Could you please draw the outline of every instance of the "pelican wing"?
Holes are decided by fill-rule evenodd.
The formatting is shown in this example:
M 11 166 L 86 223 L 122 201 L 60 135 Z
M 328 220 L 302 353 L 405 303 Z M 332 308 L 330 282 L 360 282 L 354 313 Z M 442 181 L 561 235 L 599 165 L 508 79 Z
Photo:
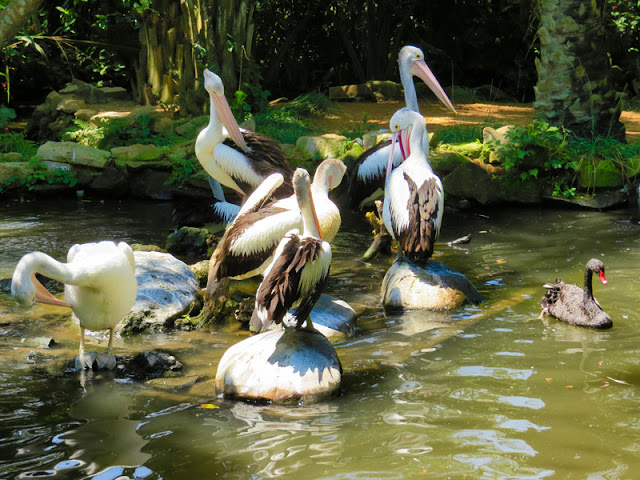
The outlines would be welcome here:
M 328 276 L 328 263 L 324 266 L 325 262 L 316 262 L 323 251 L 323 241 L 310 237 L 301 238 L 296 232 L 289 232 L 279 245 L 275 257 L 258 289 L 256 297 L 256 306 L 251 321 L 251 327 L 256 331 L 268 328 L 272 322 L 281 323 L 285 314 L 297 304 L 304 303 L 307 316 L 322 291 Z M 304 275 L 316 278 L 313 282 L 308 279 L 303 279 Z M 296 316 L 303 321 L 302 312 L 296 312 Z

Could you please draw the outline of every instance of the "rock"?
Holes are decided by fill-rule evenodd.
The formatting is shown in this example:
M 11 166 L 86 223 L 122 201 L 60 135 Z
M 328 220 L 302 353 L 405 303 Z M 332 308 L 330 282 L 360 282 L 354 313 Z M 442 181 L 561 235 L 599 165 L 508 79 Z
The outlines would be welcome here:
M 177 231 L 170 234 L 167 239 L 165 246 L 168 252 L 174 255 L 182 255 L 198 257 L 206 256 L 208 248 L 208 240 L 210 236 L 209 232 L 206 228 L 186 227 L 182 227 Z
M 624 184 L 624 176 L 619 166 L 615 162 L 601 161 L 596 164 L 592 162 L 586 161 L 581 164 L 578 174 L 578 185 L 584 189 L 605 188 L 621 188 Z
M 157 252 L 147 252 L 135 251 L 134 255 L 136 263 L 135 269 L 138 286 L 136 302 L 129 313 L 119 325 L 123 334 L 130 334 L 149 329 L 156 329 L 172 327 L 177 319 L 199 306 L 197 295 L 199 288 L 195 277 L 186 264 L 169 254 Z
M 0 161 L 3 162 L 20 162 L 24 160 L 26 160 L 25 159 L 22 154 L 21 154 L 17 152 L 7 152 L 9 153 L 0 154 Z
M 403 100 L 403 90 L 401 84 L 391 81 L 372 80 L 365 83 L 373 93 L 377 101 L 392 100 Z
M 118 197 L 125 195 L 128 191 L 128 175 L 124 169 L 113 166 L 101 170 L 99 175 L 92 179 L 88 185 L 89 188 L 94 191 L 103 193 Z
M 159 161 L 163 156 L 162 149 L 152 144 L 133 144 L 133 145 L 111 148 L 111 152 L 117 165 L 126 166 L 129 168 L 168 166 L 169 162 L 165 160 Z
M 319 332 L 303 329 L 272 330 L 250 337 L 230 347 L 224 354 L 219 363 L 215 380 L 216 390 L 227 397 L 259 401 L 271 401 L 281 403 L 307 402 L 327 397 L 335 393 L 340 386 L 342 371 L 341 363 L 331 343 Z
M 77 111 L 85 108 L 86 104 L 84 100 L 72 97 L 66 97 L 60 102 L 58 104 L 56 108 L 64 113 L 69 114 L 75 114 Z
M 381 129 L 377 131 L 365 133 L 362 138 L 363 142 L 363 147 L 365 151 L 384 141 L 389 140 L 393 137 L 391 133 L 388 129 Z
M 121 87 L 98 87 L 98 89 L 106 100 L 107 102 L 114 101 L 118 100 L 119 101 L 131 99 L 130 98 L 129 94 L 125 88 Z
M 627 197 L 625 193 L 619 190 L 613 190 L 609 191 L 600 191 L 592 196 L 590 195 L 578 195 L 574 197 L 556 197 L 552 196 L 544 197 L 547 199 L 561 202 L 592 209 L 601 210 L 621 206 L 627 203 Z
M 52 337 L 28 337 L 22 339 L 22 343 L 26 346 L 33 348 L 47 349 L 55 347 L 57 344 Z
M 354 164 L 360 156 L 364 153 L 364 149 L 358 144 L 354 142 L 348 150 L 342 154 L 339 158 L 345 165 L 350 166 Z
M 208 280 L 209 260 L 203 260 L 194 264 L 189 266 L 190 270 L 193 272 L 198 283 L 202 288 L 206 287 L 207 282 Z
M 334 134 L 326 134 L 319 136 L 300 136 L 296 142 L 296 149 L 311 158 L 320 158 L 324 159 L 329 158 L 338 158 L 344 149 L 344 144 L 347 138 L 343 136 Z
M 440 151 L 430 153 L 428 159 L 435 173 L 442 178 L 450 173 L 460 165 L 465 165 L 471 163 L 469 159 L 463 154 L 453 151 Z
M 475 303 L 483 302 L 483 297 L 465 276 L 450 269 L 437 261 L 429 259 L 425 269 L 405 262 L 395 262 L 384 277 L 381 292 L 383 306 L 388 309 L 411 310 L 446 310 L 458 307 L 469 301 Z
M 110 121 L 114 119 L 124 118 L 128 116 L 129 112 L 109 111 L 104 111 L 106 112 L 101 112 L 94 115 L 89 119 L 90 123 L 98 127 L 104 126 Z
M 165 390 L 176 390 L 193 386 L 200 378 L 197 376 L 182 376 L 180 377 L 158 378 L 151 379 L 146 381 L 144 385 Z
M 110 152 L 83 145 L 73 142 L 57 142 L 49 141 L 39 147 L 36 155 L 40 161 L 52 161 L 61 162 L 74 165 L 79 165 L 97 168 L 104 168 L 110 162 L 111 158 Z
M 511 141 L 508 136 L 510 130 L 516 127 L 513 125 L 507 125 L 497 129 L 490 127 L 485 127 L 483 130 L 483 144 L 494 143 L 499 143 L 500 145 L 504 145 L 512 142 Z
M 329 88 L 329 98 L 333 101 L 376 101 L 376 98 L 371 88 L 366 84 L 355 84 L 353 85 L 335 86 Z
M 23 179 L 27 179 L 31 170 L 29 164 L 26 162 L 11 162 L 7 163 L 0 163 L 0 184 L 4 190 L 9 183 L 13 179 L 19 180 Z
M 92 117 L 98 114 L 99 112 L 93 109 L 87 108 L 81 108 L 77 110 L 76 110 L 74 114 L 74 117 L 80 120 L 87 121 L 85 122 L 90 122 Z
M 460 198 L 471 199 L 475 200 L 481 204 L 488 204 L 497 202 L 500 197 L 499 192 L 492 180 L 491 175 L 483 168 L 471 162 L 461 163 L 450 173 L 442 179 L 443 187 L 447 193 Z
M 326 294 L 321 294 L 310 314 L 311 320 L 315 328 L 333 343 L 352 336 L 355 332 L 356 314 L 352 307 L 344 301 Z M 292 316 L 286 315 L 283 322 L 288 326 L 293 327 L 295 323 Z M 283 325 L 278 325 L 272 324 L 273 329 L 282 329 Z M 306 326 L 306 321 L 302 326 Z
M 167 171 L 162 171 L 154 169 L 138 169 L 134 172 L 131 172 L 129 179 L 130 190 L 131 194 L 140 197 L 150 198 L 156 200 L 171 200 L 174 196 L 174 187 L 167 184 L 171 174 Z
M 183 369 L 183 365 L 172 355 L 164 352 L 145 351 L 139 353 L 133 357 L 118 358 L 116 370 L 118 376 L 123 376 L 132 377 L 138 379 L 152 379 L 165 376 L 169 373 L 175 373 L 179 372 Z

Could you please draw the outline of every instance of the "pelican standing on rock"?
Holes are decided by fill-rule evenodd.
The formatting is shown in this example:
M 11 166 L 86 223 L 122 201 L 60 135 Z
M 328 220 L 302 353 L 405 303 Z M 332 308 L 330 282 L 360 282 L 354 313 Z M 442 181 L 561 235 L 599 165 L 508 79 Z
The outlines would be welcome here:
M 427 154 L 423 148 L 423 137 L 427 135 L 425 120 L 422 115 L 408 108 L 404 108 L 397 111 L 391 118 L 390 127 L 393 133 L 392 146 L 388 161 L 383 210 L 383 218 L 386 228 L 398 242 L 398 258 L 405 256 L 410 262 L 424 267 L 432 254 L 435 242 L 438 237 L 442 221 L 444 205 L 444 196 L 442 184 L 438 176 L 434 174 L 428 161 Z M 394 148 L 396 141 L 401 142 L 410 154 L 400 166 L 392 170 Z
M 304 215 L 299 205 L 299 199 L 294 195 L 263 206 L 275 185 L 270 178 L 256 190 L 256 194 L 251 194 L 236 219 L 226 230 L 211 258 L 209 274 L 209 283 L 224 278 L 243 279 L 263 273 L 269 264 L 276 249 L 286 233 L 295 228 L 302 230 L 304 223 Z M 310 187 L 311 195 L 323 237 L 327 242 L 331 242 L 339 230 L 341 219 L 339 209 L 328 196 L 329 191 L 339 185 L 346 170 L 344 163 L 336 159 L 326 159 L 318 166 L 314 175 L 314 180 Z
M 29 305 L 35 302 L 70 307 L 79 322 L 81 333 L 79 353 L 76 359 L 76 368 L 92 368 L 94 357 L 85 353 L 84 338 L 85 330 L 110 330 L 106 358 L 98 357 L 98 367 L 115 368 L 115 358 L 112 352 L 112 345 L 114 328 L 130 310 L 136 300 L 137 286 L 134 255 L 130 246 L 123 242 L 102 241 L 98 243 L 75 244 L 68 250 L 67 263 L 61 263 L 43 252 L 33 252 L 23 256 L 17 265 L 12 278 L 11 293 L 20 304 Z M 65 284 L 65 302 L 55 298 L 36 278 L 36 272 Z
M 361 208 L 370 200 L 372 196 L 384 183 L 384 176 L 391 149 L 391 140 L 380 143 L 364 152 L 356 162 L 349 186 L 349 195 L 352 206 Z M 424 54 L 420 48 L 413 46 L 405 46 L 400 51 L 398 57 L 400 77 L 404 92 L 406 107 L 416 112 L 420 113 L 419 105 L 415 86 L 413 80 L 413 76 L 420 78 L 434 93 L 443 104 L 454 113 L 457 113 L 451 102 L 424 60 Z M 393 168 L 397 167 L 402 161 L 403 157 L 399 148 L 393 158 Z M 423 150 L 428 152 L 429 148 L 428 134 L 422 140 Z
M 323 240 L 311 193 L 309 173 L 299 167 L 294 174 L 293 183 L 295 194 L 303 220 L 302 234 L 297 228 L 288 232 L 280 242 L 275 252 L 273 261 L 265 271 L 264 278 L 257 291 L 255 307 L 250 323 L 252 329 L 257 332 L 268 328 L 271 323 L 279 324 L 289 310 L 297 306 L 294 316 L 296 320 L 296 328 L 300 328 L 306 319 L 308 329 L 314 330 L 309 314 L 320 296 L 328 279 L 332 253 L 330 244 Z
M 227 222 L 233 219 L 238 210 L 237 206 L 226 201 L 220 184 L 235 190 L 242 197 L 249 194 L 270 174 L 277 172 L 283 174 L 284 182 L 274 194 L 274 198 L 282 198 L 292 194 L 291 178 L 292 170 L 277 142 L 265 136 L 239 128 L 224 95 L 224 87 L 220 77 L 207 69 L 204 69 L 204 86 L 210 97 L 210 122 L 199 134 L 196 140 L 195 149 L 196 156 L 204 169 L 216 182 L 210 182 L 214 196 L 217 201 L 215 208 Z
M 544 284 L 548 292 L 541 299 L 542 310 L 539 318 L 543 318 L 545 314 L 552 316 L 562 321 L 572 324 L 600 329 L 612 328 L 612 319 L 601 307 L 598 301 L 593 297 L 592 288 L 592 273 L 598 274 L 599 278 L 604 285 L 608 283 L 605 274 L 605 268 L 603 262 L 595 258 L 588 261 L 585 267 L 584 280 L 584 288 L 574 284 L 566 284 L 558 278 L 554 284 Z

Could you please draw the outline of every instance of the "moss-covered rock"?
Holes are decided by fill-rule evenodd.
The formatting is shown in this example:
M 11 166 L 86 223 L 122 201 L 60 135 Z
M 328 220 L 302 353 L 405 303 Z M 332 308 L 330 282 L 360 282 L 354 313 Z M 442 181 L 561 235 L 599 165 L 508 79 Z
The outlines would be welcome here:
M 624 176 L 619 166 L 613 162 L 609 161 L 602 161 L 597 163 L 591 162 L 583 162 L 578 173 L 578 183 L 580 187 L 588 189 L 599 188 L 615 188 L 622 187 L 624 183 Z
M 500 198 L 500 192 L 495 186 L 489 173 L 481 167 L 471 162 L 460 163 L 451 173 L 442 179 L 444 189 L 447 193 L 460 198 L 468 199 L 472 199 L 482 204 L 489 204 L 497 202 Z
M 301 136 L 296 142 L 296 149 L 311 158 L 320 158 L 324 159 L 329 158 L 338 158 L 342 153 L 344 149 L 344 144 L 347 139 L 345 136 L 334 134 L 325 134 L 320 136 Z
M 175 255 L 206 256 L 208 248 L 208 240 L 210 236 L 208 230 L 204 228 L 186 227 L 182 227 L 176 232 L 170 234 L 167 239 L 166 244 L 166 248 L 168 252 Z
M 429 153 L 429 161 L 435 173 L 442 178 L 450 173 L 460 165 L 468 164 L 471 161 L 464 155 L 454 151 L 438 151 Z
M 73 142 L 57 142 L 49 141 L 39 147 L 36 155 L 40 161 L 52 161 L 85 166 L 96 168 L 103 168 L 108 165 L 111 160 L 111 153 L 107 151 L 83 145 Z

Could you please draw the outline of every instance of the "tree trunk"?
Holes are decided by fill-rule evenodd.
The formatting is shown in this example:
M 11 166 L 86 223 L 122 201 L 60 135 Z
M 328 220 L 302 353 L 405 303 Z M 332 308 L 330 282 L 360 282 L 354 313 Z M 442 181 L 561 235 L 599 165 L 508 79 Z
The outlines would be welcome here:
M 24 24 L 37 10 L 42 2 L 42 0 L 12 0 L 0 13 L 0 49 L 4 49 L 20 30 Z
M 225 85 L 227 94 L 232 94 L 237 89 L 242 68 L 251 58 L 254 36 L 254 22 L 255 0 L 218 0 L 212 3 L 200 0 L 189 2 L 178 0 L 152 0 L 151 7 L 144 12 L 141 19 L 139 68 L 137 74 L 137 100 L 143 103 L 179 104 L 182 112 L 186 114 L 203 114 L 209 104 L 202 90 L 198 85 L 205 67 L 209 67 L 221 76 Z
M 611 72 L 606 51 L 604 23 L 601 16 L 603 0 L 594 0 L 587 2 L 580 0 L 540 0 L 540 26 L 538 30 L 540 41 L 540 58 L 536 59 L 538 82 L 535 88 L 534 108 L 538 117 L 553 125 L 566 127 L 580 137 L 609 136 L 624 142 L 625 136 L 624 126 L 619 120 L 621 109 L 620 98 L 611 83 Z

